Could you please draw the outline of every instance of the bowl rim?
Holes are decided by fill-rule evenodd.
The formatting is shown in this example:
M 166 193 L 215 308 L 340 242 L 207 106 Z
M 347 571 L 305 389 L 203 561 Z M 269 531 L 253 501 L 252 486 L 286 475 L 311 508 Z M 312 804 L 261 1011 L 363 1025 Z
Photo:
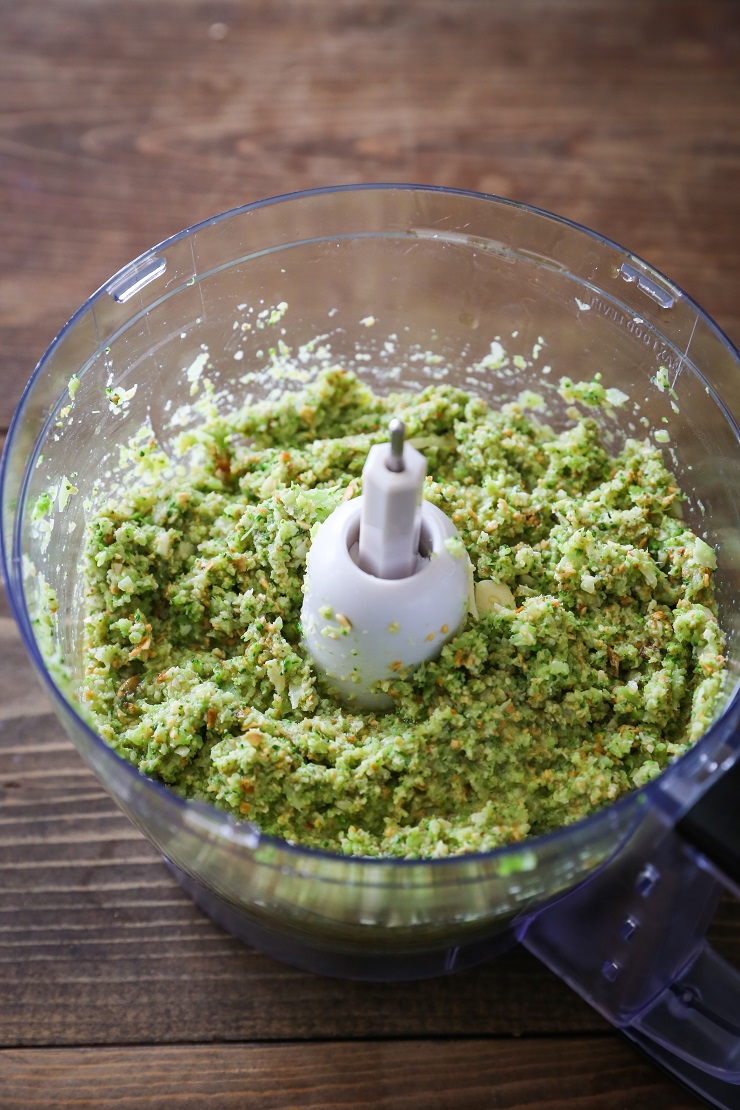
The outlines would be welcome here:
M 294 858 L 346 864 L 369 865 L 383 869 L 398 868 L 424 870 L 457 867 L 531 853 L 537 856 L 542 849 L 556 847 L 558 842 L 606 824 L 619 828 L 621 815 L 634 807 L 638 818 L 646 803 L 659 804 L 671 813 L 673 824 L 683 813 L 665 785 L 704 762 L 704 751 L 712 744 L 725 743 L 736 758 L 740 750 L 740 732 L 735 732 L 740 714 L 740 680 L 731 691 L 721 712 L 701 738 L 650 782 L 572 824 L 487 851 L 468 852 L 436 858 L 349 855 L 289 842 L 265 832 L 255 822 L 235 820 L 232 814 L 209 804 L 182 798 L 162 782 L 144 774 L 112 748 L 94 731 L 52 678 L 37 644 L 21 581 L 20 513 L 16 510 L 10 550 L 5 541 L 5 528 L 0 528 L 0 562 L 8 599 L 26 650 L 56 709 L 70 716 L 105 757 L 113 757 L 139 785 L 142 780 L 175 809 L 207 815 L 216 833 L 235 843 L 235 830 L 241 830 L 250 848 L 270 846 Z M 649 270 L 678 293 L 740 365 L 740 351 L 713 319 L 676 282 L 617 242 L 580 223 L 538 207 L 501 196 L 459 188 L 415 183 L 376 182 L 325 186 L 280 194 L 233 207 L 181 230 L 149 248 L 124 265 L 84 301 L 48 345 L 25 386 L 11 420 L 0 464 L 0 508 L 5 505 L 8 456 L 22 419 L 27 400 L 53 352 L 68 333 L 117 280 L 157 253 L 201 230 L 261 208 L 328 195 L 377 192 L 428 193 L 470 199 L 513 208 L 562 225 L 620 253 Z M 713 396 L 740 443 L 740 428 L 721 397 L 711 388 Z M 605 865 L 634 827 L 634 816 L 599 866 Z

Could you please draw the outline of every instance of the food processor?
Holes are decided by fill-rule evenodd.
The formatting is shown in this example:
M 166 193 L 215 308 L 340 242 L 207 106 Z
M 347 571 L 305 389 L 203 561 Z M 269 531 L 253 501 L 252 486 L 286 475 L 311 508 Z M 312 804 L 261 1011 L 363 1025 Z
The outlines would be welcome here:
M 708 316 L 669 280 L 617 244 L 557 216 L 500 198 L 434 187 L 383 185 L 314 190 L 247 205 L 177 234 L 124 268 L 82 306 L 50 346 L 26 387 L 9 432 L 0 475 L 3 573 L 21 636 L 64 728 L 116 803 L 157 847 L 185 889 L 207 914 L 245 941 L 298 967 L 328 975 L 390 980 L 436 975 L 472 965 L 521 942 L 653 1058 L 715 1106 L 740 1107 L 740 975 L 709 947 L 704 937 L 720 893 L 740 884 L 740 823 L 737 804 L 740 701 L 740 434 L 737 428 L 739 353 Z M 184 800 L 119 757 L 90 728 L 76 698 L 82 667 L 83 588 L 80 574 L 87 507 L 125 478 L 119 452 L 142 427 L 173 457 L 178 434 L 198 419 L 193 397 L 207 377 L 209 404 L 220 410 L 296 388 L 328 364 L 349 368 L 381 394 L 445 381 L 477 394 L 494 406 L 532 391 L 545 397 L 548 423 L 557 429 L 570 423 L 569 405 L 554 388 L 561 377 L 599 380 L 620 404 L 592 411 L 607 446 L 618 450 L 626 436 L 653 437 L 685 495 L 686 523 L 716 549 L 719 616 L 727 637 L 728 676 L 718 716 L 700 741 L 654 780 L 575 825 L 495 851 L 424 860 L 346 857 L 291 845 L 208 805 Z M 56 597 L 54 618 L 49 617 L 49 589 Z

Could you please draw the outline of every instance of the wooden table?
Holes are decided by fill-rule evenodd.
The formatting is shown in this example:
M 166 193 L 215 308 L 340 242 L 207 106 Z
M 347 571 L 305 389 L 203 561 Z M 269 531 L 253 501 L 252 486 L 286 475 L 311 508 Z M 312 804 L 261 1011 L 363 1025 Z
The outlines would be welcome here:
M 75 308 L 118 267 L 152 244 L 208 215 L 262 197 L 305 187 L 357 181 L 418 181 L 494 192 L 559 212 L 628 246 L 674 278 L 738 341 L 740 334 L 740 9 L 735 0 L 91 0 L 0 0 L 0 433 L 4 432 L 25 381 L 46 344 Z M 0 615 L 0 1107 L 221 1107 L 556 1108 L 689 1108 L 698 1103 L 636 1055 L 589 1007 L 523 952 L 457 976 L 418 984 L 376 985 L 319 979 L 282 966 L 226 936 L 191 905 L 148 843 L 120 815 L 66 740 L 37 688 L 3 600 Z M 714 940 L 730 958 L 740 959 L 740 913 L 728 902 L 713 925 Z

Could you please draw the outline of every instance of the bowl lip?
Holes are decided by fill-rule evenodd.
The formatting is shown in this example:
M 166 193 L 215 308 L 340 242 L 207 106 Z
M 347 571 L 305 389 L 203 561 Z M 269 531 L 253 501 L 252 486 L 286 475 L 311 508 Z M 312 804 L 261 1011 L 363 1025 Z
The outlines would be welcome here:
M 36 643 L 23 589 L 17 598 L 12 587 L 11 567 L 20 568 L 21 560 L 19 519 L 16 514 L 10 551 L 5 539 L 5 528 L 0 526 L 0 560 L 9 604 L 34 667 L 49 695 L 63 715 L 69 714 L 106 759 L 112 757 L 137 784 L 147 783 L 170 807 L 207 816 L 213 831 L 235 842 L 234 832 L 243 830 L 250 849 L 270 847 L 296 858 L 336 864 L 424 870 L 457 867 L 531 853 L 537 858 L 542 849 L 556 847 L 559 841 L 572 838 L 577 829 L 585 836 L 594 827 L 612 825 L 622 833 L 598 867 L 614 854 L 635 825 L 635 816 L 622 828 L 620 816 L 634 808 L 638 818 L 647 803 L 669 797 L 664 783 L 679 776 L 689 763 L 703 761 L 703 751 L 711 742 L 728 744 L 735 755 L 740 747 L 740 732 L 735 732 L 740 704 L 740 681 L 730 693 L 722 712 L 688 751 L 667 767 L 656 778 L 584 818 L 557 829 L 485 851 L 475 851 L 441 857 L 405 857 L 349 855 L 292 843 L 263 831 L 256 823 L 236 820 L 230 813 L 208 804 L 183 798 L 159 781 L 142 773 L 97 734 L 53 680 Z M 740 350 L 691 296 L 658 269 L 612 239 L 580 223 L 537 206 L 496 195 L 466 189 L 415 183 L 375 182 L 320 187 L 279 194 L 225 210 L 171 235 L 125 264 L 84 301 L 48 345 L 25 386 L 11 419 L 0 463 L 0 507 L 4 504 L 8 454 L 19 427 L 28 397 L 49 358 L 64 337 L 119 278 L 156 253 L 201 230 L 261 208 L 320 196 L 368 192 L 432 193 L 475 200 L 513 208 L 562 225 L 629 257 L 665 282 L 693 309 L 740 365 Z M 721 397 L 712 389 L 714 398 L 740 442 L 740 428 Z M 678 810 L 678 805 L 664 802 L 664 807 Z

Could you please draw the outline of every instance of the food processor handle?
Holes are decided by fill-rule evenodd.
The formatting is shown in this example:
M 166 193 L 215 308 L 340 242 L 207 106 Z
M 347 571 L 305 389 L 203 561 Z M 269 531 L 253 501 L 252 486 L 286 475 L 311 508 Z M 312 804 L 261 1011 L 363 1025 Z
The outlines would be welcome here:
M 705 942 L 683 975 L 672 983 L 652 1007 L 625 1031 L 635 1043 L 714 1106 L 740 1109 L 740 973 L 723 959 Z M 690 849 L 698 850 L 697 865 L 711 869 L 722 884 L 740 897 L 740 760 L 735 758 L 677 823 L 676 832 Z
M 740 758 L 736 758 L 717 778 L 677 823 L 676 830 L 683 839 L 693 846 L 718 869 L 721 881 L 733 888 L 735 894 L 740 895 Z
M 735 759 L 677 824 L 669 806 L 651 805 L 638 821 L 629 839 L 596 875 L 522 925 L 520 941 L 646 1053 L 712 1106 L 740 1110 L 740 972 L 716 953 L 705 938 L 723 886 L 737 894 L 740 882 L 740 760 Z

